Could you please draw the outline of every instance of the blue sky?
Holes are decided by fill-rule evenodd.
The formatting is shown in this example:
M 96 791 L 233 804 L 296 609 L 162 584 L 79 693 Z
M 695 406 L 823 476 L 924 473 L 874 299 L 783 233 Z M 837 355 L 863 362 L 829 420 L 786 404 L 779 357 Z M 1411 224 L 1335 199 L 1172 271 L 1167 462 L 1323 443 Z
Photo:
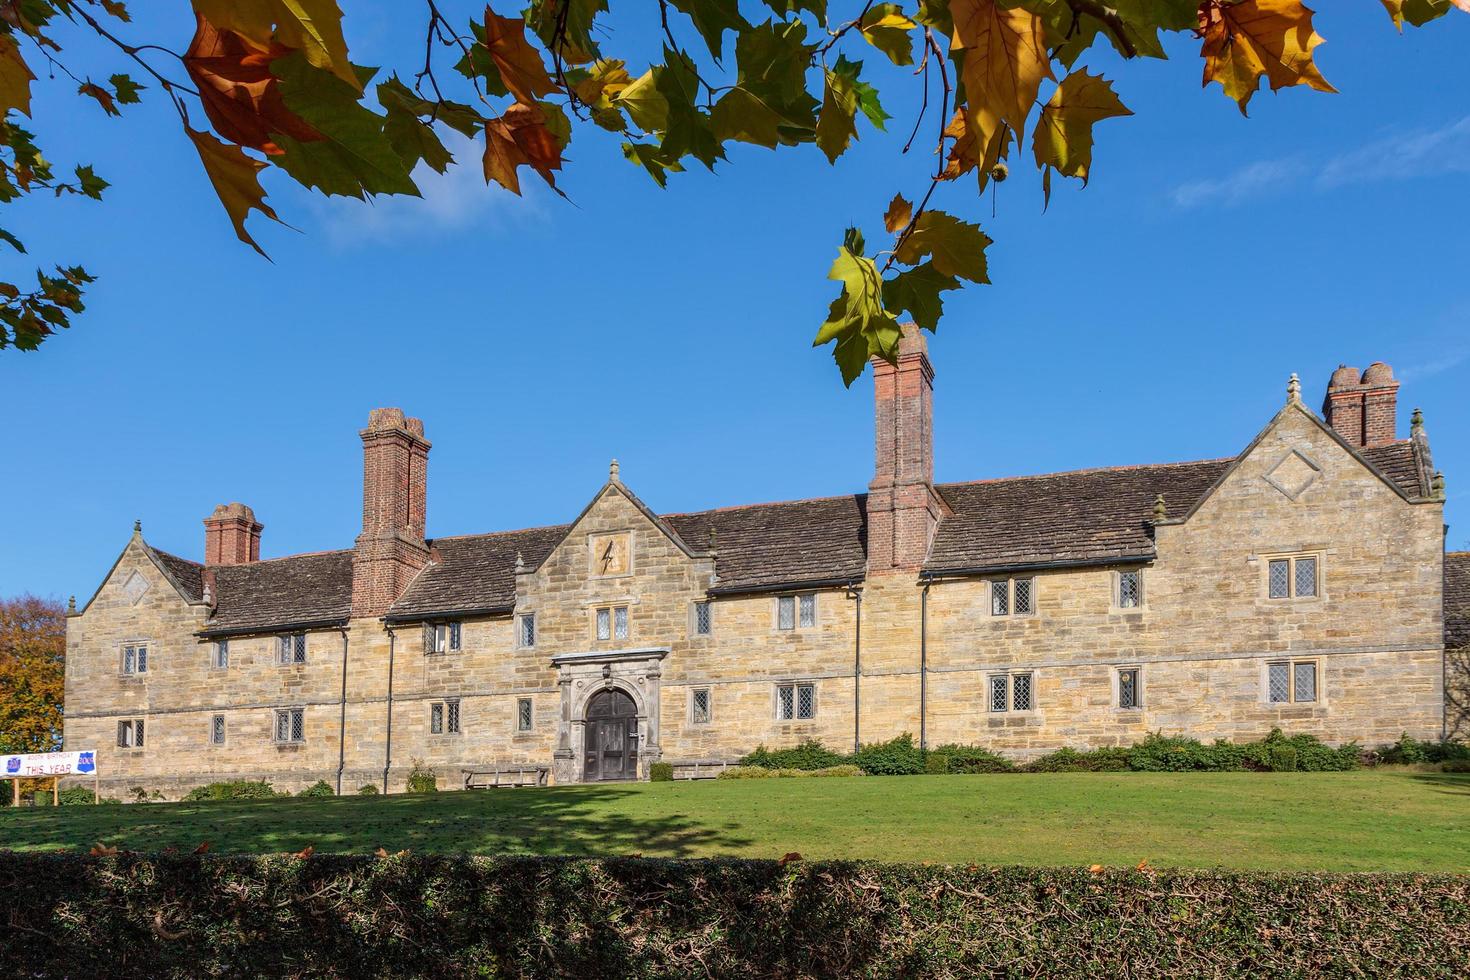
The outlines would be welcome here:
M 4 256 L 4 277 L 27 275 L 37 261 L 82 261 L 99 279 L 76 326 L 34 354 L 0 353 L 0 408 L 12 431 L 0 476 L 0 594 L 89 595 L 140 518 L 152 544 L 201 558 L 203 517 L 219 502 L 246 501 L 264 524 L 265 556 L 350 546 L 360 521 L 360 430 L 373 406 L 396 405 L 424 419 L 430 440 L 429 533 L 447 535 L 564 522 L 579 512 L 617 456 L 625 481 L 658 511 L 861 491 L 871 477 L 871 380 L 844 389 L 828 352 L 808 346 L 836 287 L 824 277 L 847 222 L 881 240 L 880 214 L 893 193 L 922 191 L 928 151 L 899 156 L 917 100 L 872 50 L 865 61 L 889 86 L 890 133 L 871 132 L 832 169 L 814 147 L 778 152 L 738 147 L 717 173 L 678 174 L 662 192 L 600 132 L 577 132 L 562 182 L 573 204 L 534 188 L 523 200 L 482 184 L 473 147 L 457 154 L 469 166 L 424 182 L 425 200 L 327 201 L 268 173 L 270 201 L 299 232 L 251 219 L 272 264 L 238 244 L 169 108 L 158 98 L 110 120 L 60 82 L 38 84 L 38 133 L 55 161 L 89 160 L 114 185 L 105 204 L 69 199 L 12 206 L 5 224 L 28 242 L 31 257 Z M 952 294 L 934 339 L 937 478 L 953 480 L 1229 455 L 1241 450 L 1282 403 L 1287 375 L 1298 371 L 1314 408 L 1335 365 L 1388 360 L 1401 376 L 1401 435 L 1414 405 L 1424 408 L 1438 463 L 1449 476 L 1449 544 L 1470 547 L 1470 284 L 1463 272 L 1470 227 L 1470 103 L 1457 67 L 1470 36 L 1470 19 L 1455 13 L 1425 30 L 1396 35 L 1378 4 L 1334 4 L 1319 17 L 1318 65 L 1342 93 L 1258 93 L 1248 121 L 1215 87 L 1202 92 L 1196 42 L 1173 44 L 1171 62 L 1120 64 L 1111 55 L 1092 58 L 1138 115 L 1101 124 L 1091 187 L 1061 180 L 1044 215 L 1036 172 L 1019 160 L 991 202 L 966 182 L 943 189 L 936 203 L 985 225 L 993 285 Z M 411 68 L 422 53 L 417 5 L 352 2 L 348 35 L 355 60 Z M 183 48 L 193 25 L 182 13 L 152 11 L 141 27 Z M 636 23 L 609 42 L 627 52 L 648 41 Z M 70 57 L 104 77 L 122 64 L 83 60 L 80 46 Z

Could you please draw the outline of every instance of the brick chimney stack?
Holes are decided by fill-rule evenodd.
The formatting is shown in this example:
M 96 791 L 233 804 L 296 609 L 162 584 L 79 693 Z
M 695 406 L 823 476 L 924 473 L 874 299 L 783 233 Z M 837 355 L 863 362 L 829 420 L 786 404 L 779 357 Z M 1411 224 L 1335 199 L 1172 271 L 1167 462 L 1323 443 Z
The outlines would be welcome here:
M 262 525 L 256 521 L 251 508 L 239 502 L 218 505 L 209 517 L 203 520 L 205 528 L 205 564 L 209 566 L 245 564 L 259 560 Z
M 364 449 L 363 528 L 356 542 L 353 563 L 353 616 L 381 616 L 402 593 L 410 581 L 430 561 L 425 539 L 427 460 L 431 444 L 424 438 L 422 421 L 406 417 L 399 408 L 382 408 L 371 411 L 368 427 L 360 432 Z
M 868 562 L 870 572 L 915 571 L 922 566 L 944 505 L 933 488 L 932 394 L 934 373 L 928 357 L 926 341 L 917 327 L 910 323 L 904 326 L 896 367 L 880 359 L 873 359 L 875 396 L 875 473 L 868 499 Z
M 1347 442 L 1357 448 L 1371 448 L 1391 444 L 1396 438 L 1397 395 L 1400 383 L 1394 378 L 1392 368 L 1383 362 L 1376 362 L 1360 375 L 1356 368 L 1342 365 L 1333 374 L 1323 406 L 1323 417 Z

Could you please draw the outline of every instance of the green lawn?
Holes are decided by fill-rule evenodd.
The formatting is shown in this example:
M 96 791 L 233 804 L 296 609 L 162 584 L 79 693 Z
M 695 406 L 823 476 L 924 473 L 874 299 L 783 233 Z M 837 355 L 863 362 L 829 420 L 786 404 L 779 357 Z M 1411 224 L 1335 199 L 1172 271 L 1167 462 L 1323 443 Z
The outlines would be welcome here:
M 22 850 L 89 847 L 96 840 L 133 850 L 188 849 L 207 839 L 213 853 L 295 851 L 311 843 L 320 852 L 370 852 L 379 847 L 435 852 L 777 857 L 794 850 L 806 857 L 1030 865 L 1137 864 L 1279 870 L 1408 870 L 1470 872 L 1470 776 L 1382 771 L 1309 774 L 1222 773 L 1156 774 L 1149 773 L 877 777 L 607 785 L 331 799 L 0 810 L 0 847 Z

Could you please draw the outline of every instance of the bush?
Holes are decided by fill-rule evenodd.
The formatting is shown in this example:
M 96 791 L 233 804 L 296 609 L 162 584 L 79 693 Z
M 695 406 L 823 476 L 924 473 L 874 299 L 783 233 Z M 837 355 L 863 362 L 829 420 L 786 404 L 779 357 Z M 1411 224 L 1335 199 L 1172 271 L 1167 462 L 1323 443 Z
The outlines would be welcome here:
M 406 788 L 408 793 L 426 793 L 437 792 L 437 773 L 421 760 L 416 758 L 411 760 L 411 768 L 406 780 Z
M 376 784 L 363 784 L 357 789 L 356 794 L 365 796 L 378 795 L 380 791 Z
M 1295 748 L 1289 745 L 1272 745 L 1270 749 L 1269 764 L 1272 771 L 1279 772 L 1291 772 L 1297 770 L 1298 757 Z
M 165 799 L 162 792 L 157 790 L 149 791 L 140 785 L 131 787 L 128 791 L 135 803 L 141 803 L 151 801 L 157 801 Z
M 741 766 L 775 769 L 819 769 L 845 764 L 851 761 L 850 757 L 831 751 L 816 740 L 807 740 L 792 748 L 771 751 L 762 746 L 738 761 Z
M 1393 764 L 1440 763 L 1450 761 L 1461 761 L 1470 760 L 1470 744 L 1453 740 L 1430 742 L 1416 740 L 1405 733 L 1395 745 L 1380 748 L 1378 755 L 1381 762 Z
M 906 732 L 888 742 L 865 745 L 849 760 L 870 775 L 912 775 L 925 773 L 926 769 L 924 756 L 909 733 Z
M 289 793 L 277 792 L 268 781 L 253 781 L 240 780 L 211 783 L 191 789 L 181 800 L 186 802 L 221 800 L 244 800 L 269 799 L 290 795 Z
M 116 798 L 108 797 L 94 798 L 94 789 L 82 786 L 72 786 L 60 790 L 59 797 L 59 802 L 61 806 L 76 805 L 92 805 L 96 802 L 102 805 L 119 805 L 121 801 Z M 43 802 L 50 803 L 49 792 Z
M 49 935 L 53 941 L 8 941 L 0 955 L 5 975 L 19 977 L 378 976 L 751 977 L 999 977 L 1030 973 L 1065 980 L 1127 975 L 1137 977 L 1463 977 L 1470 908 L 1464 876 L 1413 874 L 1294 874 L 1216 871 L 896 865 L 830 861 L 487 858 L 416 853 L 380 859 L 369 856 L 246 856 L 25 854 L 0 853 L 8 929 L 15 936 Z
M 1470 760 L 1464 759 L 1449 759 L 1441 763 L 1441 770 L 1446 773 L 1470 773 Z M 103 801 L 106 802 L 116 802 L 114 801 Z
M 655 782 L 662 782 L 673 781 L 673 764 L 666 762 L 655 762 L 650 767 L 650 781 Z
M 318 780 L 317 782 L 306 788 L 298 792 L 295 796 L 303 798 L 313 798 L 334 797 L 336 794 L 331 784 L 323 780 Z
M 861 776 L 865 774 L 862 769 L 854 765 L 847 764 L 819 769 L 772 769 L 756 766 L 737 766 L 723 770 L 717 778 L 724 779 L 756 779 L 840 777 Z
M 1112 772 L 1129 770 L 1130 749 L 1112 747 L 1080 752 L 1069 748 L 1063 748 L 1034 760 L 1022 767 L 1022 771 L 1034 773 L 1069 772 Z
M 1010 760 L 982 747 L 950 744 L 937 747 L 929 752 L 926 759 L 925 771 L 932 774 L 970 774 L 1004 772 L 1014 771 L 1015 766 Z

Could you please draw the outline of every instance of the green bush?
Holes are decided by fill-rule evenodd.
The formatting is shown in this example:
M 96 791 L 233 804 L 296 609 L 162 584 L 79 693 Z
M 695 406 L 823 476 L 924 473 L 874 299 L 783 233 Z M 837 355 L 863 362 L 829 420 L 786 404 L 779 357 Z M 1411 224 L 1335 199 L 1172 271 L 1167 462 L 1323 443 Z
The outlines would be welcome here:
M 756 766 L 738 766 L 728 768 L 722 771 L 717 778 L 724 779 L 816 778 L 861 776 L 866 773 L 856 765 L 845 764 L 819 769 L 773 769 Z
M 406 780 L 406 788 L 408 793 L 426 793 L 437 792 L 437 773 L 421 760 L 416 758 L 411 760 L 411 768 Z
M 363 784 L 356 791 L 357 795 L 362 795 L 366 796 L 373 795 L 378 795 L 380 791 L 376 784 Z
M 76 805 L 92 805 L 96 802 L 102 805 L 118 805 L 122 801 L 111 797 L 102 797 L 98 800 L 94 799 L 94 789 L 83 786 L 72 786 L 60 790 L 59 797 L 59 802 L 61 806 Z M 49 792 L 42 802 L 50 803 Z
M 238 780 L 211 783 L 191 789 L 182 799 L 185 802 L 269 799 L 290 795 L 289 793 L 277 792 L 268 781 L 256 781 Z
M 1129 770 L 1130 749 L 1106 747 L 1087 751 L 1079 751 L 1068 748 L 1063 748 L 1034 760 L 1021 767 L 1023 772 L 1040 773 L 1063 772 L 1112 772 Z
M 650 781 L 655 782 L 664 782 L 673 781 L 673 764 L 666 762 L 655 762 L 650 767 Z
M 792 748 L 771 751 L 761 746 L 740 760 L 738 765 L 773 769 L 819 769 L 844 764 L 851 761 L 850 757 L 831 751 L 816 740 L 807 740 Z
M 1051 980 L 1088 980 L 1125 974 L 1134 977 L 1463 977 L 1470 910 L 1465 876 L 1414 874 L 1291 874 L 1214 871 L 897 865 L 831 861 L 490 858 L 412 853 L 395 856 L 246 856 L 26 854 L 0 852 L 8 932 L 26 938 L 0 947 L 0 968 L 11 977 L 189 977 L 204 976 L 459 977 L 485 975 L 521 977 L 993 977 L 1044 975 Z
M 1440 764 L 1441 770 L 1446 773 L 1470 773 L 1470 759 L 1448 759 Z M 116 802 L 114 801 L 103 801 L 106 802 Z
M 932 774 L 969 774 L 1007 772 L 1015 770 L 1014 764 L 1003 756 L 981 747 L 952 744 L 939 746 L 927 753 L 925 771 Z
M 921 774 L 926 771 L 924 755 L 915 743 L 911 734 L 906 732 L 887 742 L 865 745 L 848 760 L 870 775 L 910 775 Z
M 1440 763 L 1451 761 L 1459 761 L 1470 760 L 1470 744 L 1454 740 L 1447 740 L 1431 742 L 1416 740 L 1405 733 L 1396 744 L 1381 748 L 1378 753 L 1379 761 L 1393 764 Z
M 1269 765 L 1272 771 L 1279 772 L 1292 772 L 1297 770 L 1298 757 L 1295 748 L 1289 745 L 1273 745 L 1270 749 Z
M 303 789 L 296 794 L 297 797 L 306 798 L 313 798 L 334 797 L 336 794 L 331 784 L 323 780 L 318 780 L 317 782 L 308 787 Z

